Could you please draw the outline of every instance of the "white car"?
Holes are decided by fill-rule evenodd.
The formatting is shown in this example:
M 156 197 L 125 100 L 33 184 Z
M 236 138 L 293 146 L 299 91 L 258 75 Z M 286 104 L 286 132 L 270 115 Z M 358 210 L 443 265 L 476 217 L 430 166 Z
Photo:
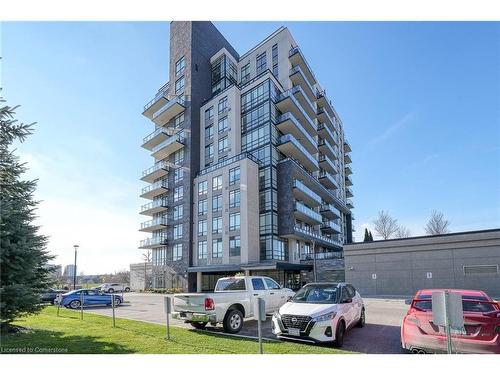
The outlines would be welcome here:
M 356 325 L 362 328 L 365 324 L 365 310 L 362 298 L 352 285 L 345 283 L 309 283 L 298 291 L 291 301 L 283 305 L 272 317 L 272 331 L 278 338 L 303 341 L 314 343 L 331 343 L 338 347 L 342 347 L 345 331 Z
M 106 293 L 125 292 L 130 292 L 130 288 L 128 285 L 120 283 L 107 283 L 99 286 L 99 288 L 102 292 Z

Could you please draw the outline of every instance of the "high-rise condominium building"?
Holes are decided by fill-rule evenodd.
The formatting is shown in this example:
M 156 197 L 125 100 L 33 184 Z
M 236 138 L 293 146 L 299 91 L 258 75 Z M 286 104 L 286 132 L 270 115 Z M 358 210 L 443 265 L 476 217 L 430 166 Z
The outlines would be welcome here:
M 312 259 L 342 259 L 342 244 L 352 242 L 352 219 L 350 147 L 344 136 L 343 124 L 303 54 L 287 28 L 282 27 L 243 55 L 239 55 L 211 22 L 172 22 L 170 26 L 170 47 L 169 82 L 163 85 L 152 100 L 145 106 L 143 114 L 155 124 L 155 130 L 144 138 L 142 147 L 151 153 L 152 163 L 142 174 L 142 180 L 148 184 L 142 191 L 142 197 L 150 201 L 142 206 L 140 213 L 150 218 L 141 224 L 141 231 L 152 234 L 140 244 L 140 249 L 153 249 L 153 288 L 182 288 L 192 291 L 211 290 L 218 277 L 240 273 L 269 275 L 286 286 L 296 288 L 307 279 L 311 279 Z M 343 277 L 341 261 L 340 266 L 322 273 L 332 279 Z

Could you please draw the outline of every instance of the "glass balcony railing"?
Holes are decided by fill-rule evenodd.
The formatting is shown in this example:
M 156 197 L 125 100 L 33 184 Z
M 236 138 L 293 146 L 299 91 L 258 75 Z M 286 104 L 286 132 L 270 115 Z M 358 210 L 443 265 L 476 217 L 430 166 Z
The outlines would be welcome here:
M 168 169 L 168 167 L 167 163 L 162 161 L 157 163 L 153 166 L 147 169 L 142 172 L 142 177 L 148 176 L 149 175 L 160 170 L 161 169 Z
M 336 217 L 340 217 L 340 211 L 332 205 L 330 204 L 323 204 L 320 209 L 320 212 L 330 212 L 336 216 Z
M 169 134 L 168 129 L 162 126 L 160 127 L 159 127 L 154 131 L 145 137 L 143 139 L 143 144 L 145 144 L 147 143 L 159 135 L 164 134 L 168 136 Z
M 317 202 L 321 202 L 321 197 L 310 189 L 305 184 L 298 180 L 294 180 L 293 185 L 293 187 L 298 189 L 305 193 L 307 195 L 312 199 L 316 201 Z
M 302 158 L 305 158 L 311 164 L 317 168 L 318 164 L 316 159 L 306 150 L 304 146 L 303 146 L 290 134 L 285 134 L 287 135 L 280 136 L 278 139 L 278 145 L 280 145 L 284 144 L 288 142 L 291 142 L 301 153 Z
M 156 146 L 151 150 L 153 154 L 177 142 L 184 144 L 185 140 L 183 133 L 177 133 L 163 142 Z
M 292 47 L 289 52 L 289 58 L 291 58 L 295 55 L 299 55 L 301 60 L 310 75 L 310 80 L 312 84 L 316 84 L 316 79 L 314 75 L 313 71 L 309 65 L 302 52 L 298 46 L 294 47 Z
M 276 103 L 278 103 L 286 99 L 290 99 L 300 114 L 310 127 L 313 129 L 315 128 L 313 121 L 309 115 L 307 114 L 302 106 L 295 97 L 294 95 L 293 88 L 292 90 L 288 90 L 279 94 L 276 99 Z
M 140 212 L 142 212 L 150 210 L 155 208 L 166 207 L 167 207 L 167 200 L 165 199 L 160 199 L 143 205 L 142 204 Z
M 315 106 L 311 101 L 304 91 L 300 86 L 297 85 L 292 87 L 291 92 L 294 94 L 299 93 L 302 95 L 306 102 L 310 113 L 313 117 L 315 113 Z
M 317 131 L 319 132 L 322 137 L 326 138 L 331 142 L 338 145 L 337 138 L 332 130 L 331 127 L 324 123 L 320 123 L 317 127 Z
M 166 236 L 153 236 L 155 237 L 144 239 L 146 240 L 141 240 L 140 244 L 140 248 L 145 248 L 161 246 L 166 244 L 167 238 Z
M 291 112 L 287 112 L 277 117 L 276 122 L 278 126 L 286 121 L 290 121 L 295 128 L 295 133 L 299 139 L 300 138 L 304 142 L 306 142 L 310 149 L 316 153 L 317 149 L 314 140 L 310 135 L 299 122 Z M 311 127 L 310 130 L 314 132 L 314 127 Z
M 166 180 L 160 180 L 162 181 L 158 181 L 150 185 L 143 188 L 142 187 L 141 194 L 142 195 L 148 193 L 157 189 L 162 189 L 160 188 L 168 189 L 168 181 Z
M 166 97 L 169 87 L 169 83 L 168 81 L 165 85 L 160 88 L 154 98 L 147 103 L 144 107 L 144 111 L 145 111 L 155 104 L 161 97 Z
M 340 233 L 341 233 L 341 230 L 340 225 L 338 225 L 335 221 L 331 220 L 325 220 L 322 225 L 322 229 L 328 229 L 335 232 Z
M 300 212 L 317 221 L 320 222 L 322 221 L 322 216 L 318 213 L 301 203 L 299 202 L 295 202 L 295 209 Z
M 315 258 L 318 260 L 332 259 L 336 259 L 340 260 L 344 259 L 343 253 L 340 251 L 330 251 L 326 252 L 319 252 L 312 254 L 314 253 L 306 253 L 300 254 L 300 260 L 312 260 Z
M 302 228 L 298 226 L 294 226 L 294 231 L 302 234 L 316 239 L 317 240 L 322 241 L 331 245 L 335 246 L 342 247 L 342 243 L 331 238 L 312 231 Z
M 166 226 L 167 224 L 167 219 L 165 218 L 159 218 L 151 220 L 141 223 L 141 227 L 140 225 L 141 230 L 157 226 Z

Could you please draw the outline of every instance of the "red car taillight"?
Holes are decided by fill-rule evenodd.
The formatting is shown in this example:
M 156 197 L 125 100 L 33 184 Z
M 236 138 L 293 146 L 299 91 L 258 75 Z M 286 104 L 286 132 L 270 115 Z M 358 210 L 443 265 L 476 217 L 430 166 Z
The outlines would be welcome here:
M 215 308 L 215 304 L 212 298 L 205 298 L 204 304 L 205 308 L 205 310 L 214 310 Z

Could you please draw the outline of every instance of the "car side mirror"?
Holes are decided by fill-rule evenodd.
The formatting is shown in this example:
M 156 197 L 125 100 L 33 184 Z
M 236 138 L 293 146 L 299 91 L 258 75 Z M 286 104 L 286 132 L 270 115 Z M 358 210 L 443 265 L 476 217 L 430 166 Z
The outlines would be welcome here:
M 412 300 L 410 299 L 406 299 L 405 302 L 406 305 L 411 305 L 412 304 Z
M 352 299 L 350 298 L 346 298 L 348 299 L 344 299 L 342 303 L 352 303 Z

